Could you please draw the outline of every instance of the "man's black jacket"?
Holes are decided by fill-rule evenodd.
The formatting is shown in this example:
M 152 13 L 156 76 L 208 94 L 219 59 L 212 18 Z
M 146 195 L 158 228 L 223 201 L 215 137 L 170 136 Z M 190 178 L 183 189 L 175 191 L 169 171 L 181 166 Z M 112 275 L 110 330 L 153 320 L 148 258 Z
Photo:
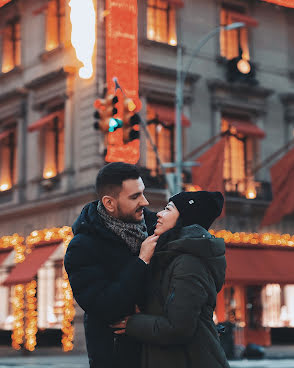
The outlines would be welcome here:
M 108 229 L 105 226 L 97 211 L 97 201 L 86 205 L 73 226 L 74 237 L 68 247 L 64 260 L 64 264 L 75 299 L 80 306 L 85 312 L 84 321 L 86 338 L 90 367 L 109 368 L 119 367 L 124 368 L 137 368 L 139 364 L 139 345 L 131 338 L 124 335 L 117 338 L 115 344 L 113 331 L 108 325 L 122 319 L 126 316 L 134 313 L 134 304 L 139 304 L 144 295 L 145 286 L 148 267 L 142 260 L 132 254 L 124 241 Z M 144 213 L 148 234 L 152 231 L 156 218 L 155 214 L 145 209 Z

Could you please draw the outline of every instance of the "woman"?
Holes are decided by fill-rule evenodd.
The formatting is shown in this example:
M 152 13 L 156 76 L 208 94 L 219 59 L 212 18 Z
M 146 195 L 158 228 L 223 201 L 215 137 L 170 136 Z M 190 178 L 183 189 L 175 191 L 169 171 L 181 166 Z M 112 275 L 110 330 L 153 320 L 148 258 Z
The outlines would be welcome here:
M 221 213 L 223 205 L 223 195 L 218 192 L 198 191 L 200 192 L 183 192 L 171 197 L 165 209 L 157 214 L 158 220 L 154 234 L 161 236 L 158 240 L 155 253 L 152 260 L 152 277 L 144 313 L 139 313 L 128 318 L 125 333 L 143 342 L 142 368 L 224 368 L 229 367 L 225 354 L 221 346 L 217 330 L 213 320 L 213 314 L 216 304 L 216 298 L 224 283 L 226 263 L 225 258 L 225 245 L 223 239 L 217 239 L 207 231 L 213 222 Z

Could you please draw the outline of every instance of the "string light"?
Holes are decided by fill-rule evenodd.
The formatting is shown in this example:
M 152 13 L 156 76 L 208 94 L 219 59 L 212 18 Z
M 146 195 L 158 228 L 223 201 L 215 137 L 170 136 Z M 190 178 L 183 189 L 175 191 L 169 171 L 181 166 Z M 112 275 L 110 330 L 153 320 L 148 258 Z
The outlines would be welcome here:
M 36 293 L 37 281 L 33 280 L 27 284 L 25 288 L 26 294 L 26 314 L 25 339 L 26 343 L 25 344 L 25 348 L 30 351 L 34 351 L 36 344 L 36 334 L 38 329 L 37 324 L 37 302 Z
M 64 305 L 63 310 L 62 333 L 63 331 L 62 340 L 63 351 L 70 351 L 73 349 L 74 329 L 72 322 L 74 318 L 75 314 L 74 302 L 73 297 L 72 291 L 69 283 L 67 273 L 63 269 L 63 287 Z M 26 242 L 28 246 L 27 252 L 30 253 L 33 247 L 39 244 L 50 242 L 63 242 L 65 251 L 67 247 L 73 236 L 72 232 L 70 227 L 65 226 L 61 228 L 53 228 L 33 231 L 26 239 Z M 35 345 L 35 337 L 37 330 L 37 325 L 31 328 L 29 338 L 31 342 L 28 346 L 30 349 L 34 350 Z M 32 322 L 33 320 L 33 314 L 32 316 Z M 33 326 L 33 321 L 31 325 Z
M 26 247 L 24 243 L 24 238 L 15 233 L 11 236 L 4 236 L 0 238 L 0 249 L 4 249 L 8 248 L 13 247 L 14 251 L 15 251 L 14 260 L 15 263 L 19 263 L 23 261 L 25 258 L 25 253 Z
M 215 236 L 224 239 L 225 243 L 235 244 L 242 245 L 242 244 L 247 245 L 253 245 L 276 246 L 287 246 L 294 247 L 294 235 L 287 234 L 269 233 L 253 233 L 237 232 L 233 233 L 229 231 L 225 230 L 216 231 L 214 230 L 210 230 L 210 233 Z
M 12 305 L 13 325 L 11 338 L 12 340 L 12 347 L 17 350 L 21 349 L 21 344 L 23 343 L 24 333 L 24 285 L 20 284 L 14 286 L 12 290 L 13 296 L 12 301 Z M 20 263 L 24 261 L 25 257 L 25 252 L 26 248 L 24 242 L 24 238 L 15 233 L 11 236 L 4 236 L 0 238 L 0 249 L 5 249 L 14 248 L 14 263 Z
M 13 315 L 13 328 L 11 337 L 12 339 L 12 347 L 16 350 L 20 350 L 23 343 L 23 339 L 25 334 L 24 327 L 24 293 L 25 289 L 24 285 L 19 284 L 19 285 L 14 286 L 13 291 L 12 305 Z

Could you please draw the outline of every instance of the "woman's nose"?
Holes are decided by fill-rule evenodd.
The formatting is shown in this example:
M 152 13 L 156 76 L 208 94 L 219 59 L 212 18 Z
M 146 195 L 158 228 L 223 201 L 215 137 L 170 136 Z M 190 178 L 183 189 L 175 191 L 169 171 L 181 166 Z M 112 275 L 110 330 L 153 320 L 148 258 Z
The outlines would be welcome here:
M 156 214 L 158 218 L 161 217 L 162 217 L 161 211 L 162 212 L 161 210 L 160 212 L 159 212 Z

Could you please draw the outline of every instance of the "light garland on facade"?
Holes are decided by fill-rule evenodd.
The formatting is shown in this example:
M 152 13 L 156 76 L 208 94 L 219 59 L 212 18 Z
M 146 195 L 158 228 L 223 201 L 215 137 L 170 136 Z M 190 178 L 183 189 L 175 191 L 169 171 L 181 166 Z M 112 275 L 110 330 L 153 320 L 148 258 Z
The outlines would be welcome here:
M 18 235 L 19 234 L 14 234 L 11 236 L 4 236 L 0 238 L 0 247 L 1 249 L 5 249 L 11 247 L 13 247 L 15 252 L 14 261 L 14 263 L 19 263 L 25 260 L 25 255 L 26 247 L 24 243 L 24 238 Z
M 233 233 L 229 231 L 225 230 L 221 230 L 217 231 L 213 230 L 210 230 L 210 233 L 215 236 L 224 239 L 225 243 L 236 244 L 253 245 L 276 246 L 285 246 L 294 247 L 294 235 L 287 234 L 267 233 L 251 233 L 239 232 Z
M 64 308 L 62 326 L 62 345 L 64 351 L 71 351 L 73 348 L 74 328 L 72 324 L 75 314 L 74 303 L 72 291 L 69 283 L 67 274 L 64 269 L 63 276 L 64 279 L 63 284 Z M 70 227 L 66 226 L 60 228 L 55 228 L 39 230 L 34 231 L 27 237 L 26 242 L 28 246 L 28 253 L 32 252 L 32 248 L 38 244 L 42 243 L 51 242 L 63 242 L 65 250 L 66 250 L 69 243 L 73 237 L 72 232 Z M 30 337 L 32 341 L 37 331 L 37 328 L 33 330 L 32 329 Z M 31 344 L 31 346 L 34 351 L 34 346 L 33 348 Z
M 26 312 L 25 341 L 25 348 L 30 351 L 34 351 L 36 344 L 36 334 L 38 329 L 37 324 L 37 304 L 36 291 L 37 283 L 34 279 L 31 282 L 27 283 L 25 288 L 26 294 Z
M 20 350 L 23 343 L 23 339 L 25 334 L 24 325 L 24 297 L 25 289 L 24 285 L 20 284 L 15 286 L 14 285 L 13 292 L 14 294 L 12 299 L 13 319 L 13 328 L 11 337 L 12 341 L 12 347 L 16 350 Z
M 12 291 L 13 293 L 12 303 L 13 325 L 11 338 L 12 340 L 12 347 L 17 350 L 21 350 L 21 346 L 25 334 L 24 327 L 24 311 L 25 293 L 25 289 L 24 285 L 20 284 L 14 286 Z M 25 257 L 25 253 L 26 247 L 24 243 L 24 238 L 15 233 L 11 236 L 4 236 L 0 238 L 0 248 L 2 249 L 13 248 L 15 253 L 14 256 L 14 263 L 20 263 L 24 261 Z

